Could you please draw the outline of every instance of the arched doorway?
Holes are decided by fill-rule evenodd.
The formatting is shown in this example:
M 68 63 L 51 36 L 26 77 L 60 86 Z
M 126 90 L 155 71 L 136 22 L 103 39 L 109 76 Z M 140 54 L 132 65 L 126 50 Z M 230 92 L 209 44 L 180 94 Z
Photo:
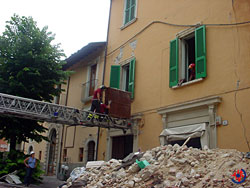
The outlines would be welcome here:
M 48 166 L 47 170 L 48 168 L 47 174 L 50 175 L 54 175 L 55 167 L 55 156 L 56 140 L 56 130 L 54 129 L 52 129 L 51 132 L 49 139 L 50 140 L 49 149 L 49 155 Z
M 95 159 L 95 142 L 94 141 L 90 141 L 89 143 L 88 141 L 88 150 L 87 161 L 94 161 Z

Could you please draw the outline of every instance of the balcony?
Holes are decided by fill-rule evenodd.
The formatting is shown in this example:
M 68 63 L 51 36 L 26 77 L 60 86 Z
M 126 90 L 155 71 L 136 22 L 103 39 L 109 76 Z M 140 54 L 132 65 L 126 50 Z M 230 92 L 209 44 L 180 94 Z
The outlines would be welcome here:
M 91 100 L 95 90 L 98 83 L 98 80 L 96 79 L 92 79 L 94 80 L 91 80 L 83 84 L 82 83 L 82 88 L 81 99 L 82 103 L 85 103 Z

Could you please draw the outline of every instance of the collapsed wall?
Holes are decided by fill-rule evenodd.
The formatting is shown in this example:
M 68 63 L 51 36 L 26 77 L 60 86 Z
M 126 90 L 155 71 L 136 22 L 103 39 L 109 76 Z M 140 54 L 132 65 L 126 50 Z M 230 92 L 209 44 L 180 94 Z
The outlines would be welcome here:
M 239 187 L 246 187 L 250 188 L 250 179 L 249 175 L 250 169 L 250 159 L 246 158 L 244 153 L 234 150 L 215 149 L 211 150 L 207 148 L 201 150 L 194 148 L 181 147 L 177 144 L 173 146 L 170 145 L 157 147 L 147 151 L 143 154 L 140 161 L 147 160 L 149 165 L 142 169 L 134 162 L 125 168 L 121 160 L 112 159 L 97 168 L 91 168 L 82 173 L 79 178 L 72 182 L 71 177 L 67 181 L 67 185 L 63 186 L 63 188 L 76 187 L 99 188 L 104 187 L 112 187 L 116 188 L 121 187 L 139 187 L 144 188 L 148 187 L 153 188 L 162 188 L 185 187 L 189 188 L 224 187 L 228 188 Z M 241 178 L 237 177 L 237 172 L 241 173 Z M 246 172 L 247 177 L 244 177 L 244 172 Z M 242 182 L 241 184 L 236 184 Z

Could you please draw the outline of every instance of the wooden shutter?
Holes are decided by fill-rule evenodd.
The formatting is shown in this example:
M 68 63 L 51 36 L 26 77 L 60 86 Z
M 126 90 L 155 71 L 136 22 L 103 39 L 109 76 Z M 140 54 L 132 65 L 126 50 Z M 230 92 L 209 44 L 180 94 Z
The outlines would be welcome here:
M 178 50 L 178 38 L 175 39 L 171 41 L 170 42 L 170 61 L 169 66 L 170 64 L 169 73 L 169 87 L 172 87 L 177 85 L 178 83 L 178 63 L 179 59 Z
M 137 0 L 131 0 L 130 14 L 130 21 L 134 19 L 135 17 L 136 1 Z
M 130 61 L 129 72 L 129 82 L 128 91 L 131 92 L 131 97 L 133 100 L 134 96 L 134 89 L 135 73 L 135 58 Z
M 119 89 L 120 87 L 120 66 L 118 65 L 113 65 L 111 66 L 110 79 L 110 87 L 113 88 Z
M 124 24 L 128 23 L 129 22 L 135 18 L 136 2 L 136 0 L 126 0 L 125 16 Z
M 206 77 L 206 40 L 205 25 L 203 25 L 195 30 L 195 63 L 196 75 L 196 79 L 204 77 Z

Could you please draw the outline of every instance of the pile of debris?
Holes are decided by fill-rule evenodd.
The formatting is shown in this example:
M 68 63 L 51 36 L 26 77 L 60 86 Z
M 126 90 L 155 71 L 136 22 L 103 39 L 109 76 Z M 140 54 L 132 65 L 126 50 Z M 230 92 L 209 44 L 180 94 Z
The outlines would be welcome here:
M 141 155 L 140 161 L 146 161 L 150 164 L 142 169 L 141 169 L 137 163 L 133 161 L 132 164 L 127 166 L 122 163 L 124 161 L 112 159 L 108 162 L 104 162 L 100 167 L 88 168 L 74 181 L 70 178 L 67 181 L 67 185 L 64 185 L 63 188 L 78 187 L 96 188 L 107 187 L 124 187 L 159 188 L 188 187 L 196 188 L 216 187 L 220 188 L 224 187 L 228 188 L 233 187 L 250 187 L 250 177 L 245 174 L 250 172 L 250 159 L 245 157 L 244 153 L 234 150 L 215 149 L 211 150 L 206 147 L 203 151 L 192 147 L 189 148 L 185 146 L 181 147 L 176 144 L 174 146 L 170 145 L 157 147 L 142 154 Z M 240 184 L 236 183 L 243 182 Z

